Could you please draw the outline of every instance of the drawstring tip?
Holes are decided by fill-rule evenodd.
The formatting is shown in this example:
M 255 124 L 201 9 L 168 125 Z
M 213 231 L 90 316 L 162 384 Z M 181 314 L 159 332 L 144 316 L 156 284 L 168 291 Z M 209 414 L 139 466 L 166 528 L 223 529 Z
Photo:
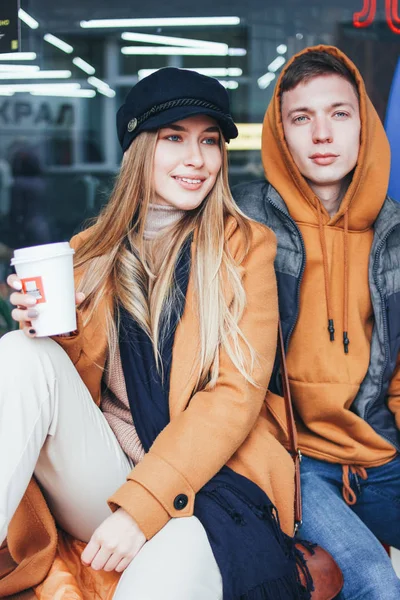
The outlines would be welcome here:
M 343 340 L 344 350 L 345 354 L 348 354 L 349 351 L 348 348 L 350 342 L 348 336 L 347 337 L 347 332 L 343 332 Z
M 334 337 L 335 330 L 334 327 L 334 323 L 333 319 L 329 319 L 328 322 L 328 329 L 330 336 L 330 341 L 334 341 L 335 338 Z

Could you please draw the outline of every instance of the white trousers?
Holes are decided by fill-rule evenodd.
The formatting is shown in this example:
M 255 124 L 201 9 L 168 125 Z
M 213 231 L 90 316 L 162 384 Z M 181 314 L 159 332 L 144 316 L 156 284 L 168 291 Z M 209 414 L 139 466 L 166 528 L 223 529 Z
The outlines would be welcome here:
M 29 339 L 20 330 L 5 335 L 0 341 L 0 542 L 5 539 L 8 525 L 21 499 L 33 473 L 40 483 L 55 519 L 64 530 L 80 540 L 88 541 L 94 531 L 110 513 L 106 500 L 125 480 L 132 467 L 131 460 L 125 455 L 102 413 L 96 406 L 70 359 L 61 347 L 49 338 Z M 180 597 L 189 600 L 220 600 L 222 596 L 222 579 L 204 529 L 196 517 L 173 519 L 145 545 L 123 574 L 114 596 L 114 600 L 175 600 Z

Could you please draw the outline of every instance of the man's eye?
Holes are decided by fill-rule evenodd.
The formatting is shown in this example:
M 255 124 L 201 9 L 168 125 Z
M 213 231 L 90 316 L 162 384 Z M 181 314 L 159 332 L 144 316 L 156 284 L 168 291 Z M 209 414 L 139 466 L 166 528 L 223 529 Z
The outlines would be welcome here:
M 349 116 L 347 115 L 348 114 L 342 111 L 339 111 L 335 113 L 335 116 L 341 117 L 341 118 Z
M 299 123 L 306 122 L 304 121 L 308 118 L 307 117 L 303 115 L 304 116 L 299 116 L 294 118 L 294 123 Z

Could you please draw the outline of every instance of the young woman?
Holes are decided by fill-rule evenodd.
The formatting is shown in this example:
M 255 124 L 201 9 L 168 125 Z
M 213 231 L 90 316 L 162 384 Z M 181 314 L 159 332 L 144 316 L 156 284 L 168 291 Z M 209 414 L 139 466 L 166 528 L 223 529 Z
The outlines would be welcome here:
M 2 541 L 8 532 L 10 552 L 26 565 L 42 552 L 38 570 L 54 555 L 54 534 L 43 499 L 33 481 L 23 496 L 33 473 L 59 528 L 88 543 L 80 558 L 88 569 L 123 572 L 114 596 L 115 600 L 177 600 L 293 599 L 310 597 L 298 581 L 291 536 L 293 529 L 293 469 L 290 456 L 268 432 L 264 400 L 275 355 L 278 312 L 274 272 L 275 238 L 268 229 L 245 218 L 235 206 L 228 187 L 226 143 L 238 133 L 230 115 L 227 92 L 216 80 L 187 71 L 167 67 L 142 80 L 132 89 L 117 116 L 118 135 L 125 156 L 110 200 L 93 226 L 74 238 L 79 330 L 66 337 L 35 339 L 35 300 L 22 292 L 17 276 L 11 276 L 13 315 L 24 330 L 6 335 L 0 342 L 1 377 L 0 468 L 0 528 Z M 39 523 L 47 535 L 46 541 L 29 550 L 21 529 L 33 532 Z M 20 590 L 34 583 L 27 569 L 19 573 Z M 35 498 L 35 518 L 28 512 Z

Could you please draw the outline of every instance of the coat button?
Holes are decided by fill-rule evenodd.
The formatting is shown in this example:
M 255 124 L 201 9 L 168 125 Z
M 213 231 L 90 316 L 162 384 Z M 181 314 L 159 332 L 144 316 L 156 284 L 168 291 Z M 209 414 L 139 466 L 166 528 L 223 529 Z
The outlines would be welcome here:
M 178 510 L 182 510 L 186 507 L 188 503 L 188 499 L 187 495 L 183 494 L 179 494 L 174 500 L 173 504 L 175 509 Z

